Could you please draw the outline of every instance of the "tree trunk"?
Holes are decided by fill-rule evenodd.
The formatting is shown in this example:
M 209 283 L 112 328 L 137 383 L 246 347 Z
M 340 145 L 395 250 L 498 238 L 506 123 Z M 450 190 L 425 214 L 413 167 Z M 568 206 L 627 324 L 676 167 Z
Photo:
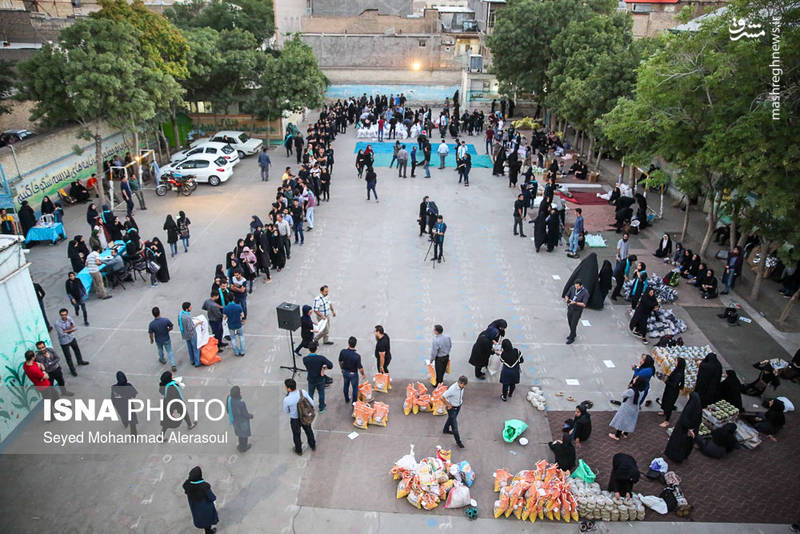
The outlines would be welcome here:
M 173 133 L 175 141 L 175 146 L 176 150 L 180 150 L 181 146 L 180 140 L 179 129 L 177 121 L 175 114 L 173 114 L 172 125 L 173 129 Z
M 735 220 L 731 220 L 730 228 L 730 232 L 729 239 L 730 248 L 732 251 L 734 247 L 736 242 L 736 225 Z
M 709 211 L 707 215 L 707 226 L 704 238 L 700 249 L 698 253 L 701 257 L 705 256 L 713 234 L 717 222 L 716 211 L 716 203 L 713 199 L 710 204 Z
M 770 245 L 770 242 L 762 238 L 760 248 L 760 260 L 758 266 L 757 273 L 749 297 L 751 301 L 755 301 L 758 297 L 762 280 L 764 279 L 766 271 L 766 260 Z
M 742 233 L 739 238 L 736 244 L 738 246 L 743 249 L 745 242 L 746 242 L 748 237 L 749 237 L 747 233 Z
M 779 323 L 784 323 L 786 320 L 800 297 L 800 288 L 793 293 L 791 298 L 784 307 L 778 320 Z
M 595 160 L 594 168 L 595 170 L 599 169 L 599 164 L 601 160 L 603 150 L 604 146 L 600 145 L 597 155 L 596 162 Z
M 104 188 L 104 179 L 103 160 L 102 137 L 99 131 L 99 125 L 97 125 L 95 129 L 94 137 L 96 156 L 96 168 L 98 180 L 96 187 L 96 191 L 99 196 L 99 205 L 102 206 L 106 204 L 106 200 Z
M 594 145 L 595 140 L 593 136 L 590 136 L 589 146 L 588 147 L 587 152 L 587 156 L 590 160 L 591 159 L 593 155 Z
M 688 228 L 689 220 L 689 212 L 690 208 L 688 196 L 684 194 L 683 200 L 685 203 L 685 212 L 682 230 L 681 235 L 681 242 L 685 241 Z
M 659 219 L 663 219 L 664 194 L 665 190 L 665 185 L 661 185 L 660 188 L 660 204 L 659 215 Z
M 139 171 L 139 133 L 138 128 L 134 125 L 133 132 L 133 141 L 134 145 L 133 160 L 135 162 L 133 168 L 133 173 L 138 181 L 140 176 Z
M 159 134 L 165 150 L 164 158 L 165 159 L 161 161 L 165 161 L 169 160 L 169 143 L 162 129 L 160 127 L 158 131 Z

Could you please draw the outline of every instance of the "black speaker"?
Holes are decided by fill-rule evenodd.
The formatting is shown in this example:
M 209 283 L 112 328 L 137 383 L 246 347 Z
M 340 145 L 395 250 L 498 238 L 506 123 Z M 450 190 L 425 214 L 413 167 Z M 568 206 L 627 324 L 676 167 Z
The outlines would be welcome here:
M 284 302 L 275 308 L 277 312 L 278 326 L 281 329 L 293 331 L 297 330 L 301 325 L 300 307 L 296 304 Z

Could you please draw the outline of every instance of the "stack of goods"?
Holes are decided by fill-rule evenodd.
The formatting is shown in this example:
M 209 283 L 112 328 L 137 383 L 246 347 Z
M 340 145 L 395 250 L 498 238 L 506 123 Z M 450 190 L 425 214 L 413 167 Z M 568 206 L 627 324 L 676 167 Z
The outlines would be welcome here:
M 665 304 L 673 302 L 678 299 L 678 290 L 665 283 L 663 279 L 654 274 L 649 277 L 647 284 L 647 288 L 654 288 L 656 297 L 661 304 Z M 630 294 L 634 280 L 629 280 L 625 282 L 623 287 L 625 299 L 630 301 Z
M 714 429 L 728 423 L 736 423 L 739 415 L 739 410 L 724 399 L 709 405 L 702 410 L 702 419 L 708 428 Z
M 585 237 L 585 242 L 588 247 L 593 248 L 602 248 L 607 246 L 606 242 L 603 238 L 601 234 L 587 234 Z
M 448 388 L 443 383 L 438 385 L 430 395 L 424 384 L 420 382 L 407 384 L 406 398 L 403 405 L 403 411 L 405 415 L 414 414 L 421 412 L 429 412 L 435 415 L 446 415 L 446 408 L 442 397 Z
M 688 327 L 684 321 L 676 317 L 671 309 L 667 309 L 659 308 L 651 313 L 647 322 L 647 336 L 651 338 L 661 338 L 662 336 L 669 335 L 675 336 L 686 331 Z M 629 316 L 633 316 L 633 310 L 629 310 Z
M 512 514 L 519 519 L 534 522 L 538 519 L 578 521 L 578 505 L 571 491 L 567 472 L 563 471 L 555 464 L 549 464 L 545 459 L 537 463 L 534 470 L 523 470 L 513 476 L 507 470 L 499 469 L 494 474 L 495 481 L 494 486 L 495 491 L 500 493 L 499 498 L 494 504 L 494 518 L 502 516 L 508 517 Z
M 645 519 L 645 506 L 638 497 L 634 496 L 629 499 L 623 498 L 616 498 L 613 493 L 601 490 L 600 485 L 596 482 L 589 484 L 580 479 L 570 479 L 572 493 L 578 504 L 577 511 L 581 518 L 586 519 L 608 521 L 632 521 Z
M 371 404 L 359 400 L 354 403 L 353 418 L 354 416 L 354 426 L 367 430 L 368 424 L 383 426 L 387 426 L 388 422 L 389 406 L 381 402 L 375 402 Z
M 659 378 L 664 379 L 674 370 L 678 357 L 684 358 L 686 362 L 685 379 L 684 389 L 682 390 L 682 394 L 687 394 L 694 390 L 699 365 L 706 355 L 713 351 L 709 345 L 703 346 L 687 346 L 657 347 L 653 348 L 652 353 L 656 367 L 656 373 Z
M 526 397 L 526 398 L 537 410 L 542 411 L 546 410 L 546 401 L 543 393 L 541 389 L 537 386 L 532 386 Z
M 390 375 L 387 373 L 377 373 L 374 379 L 374 390 L 379 392 L 386 393 L 392 389 Z
M 465 461 L 458 463 L 451 463 L 451 451 L 437 447 L 436 456 L 424 458 L 420 462 L 416 462 L 412 444 L 410 453 L 399 459 L 389 472 L 395 480 L 399 480 L 396 495 L 398 499 L 406 497 L 409 502 L 417 508 L 431 510 L 437 507 L 441 501 L 445 501 L 445 508 L 457 508 L 464 507 L 470 504 L 471 500 L 469 488 L 474 484 L 475 475 L 469 463 Z

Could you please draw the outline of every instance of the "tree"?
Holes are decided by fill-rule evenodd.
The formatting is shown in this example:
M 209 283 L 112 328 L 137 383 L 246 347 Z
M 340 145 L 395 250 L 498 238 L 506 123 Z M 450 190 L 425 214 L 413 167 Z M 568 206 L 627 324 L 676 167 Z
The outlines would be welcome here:
M 8 99 L 12 96 L 15 76 L 13 70 L 13 63 L 5 60 L 0 60 L 0 115 L 10 113 L 11 107 L 4 103 L 4 100 Z
M 212 104 L 214 110 L 224 112 L 228 107 L 250 91 L 257 83 L 266 65 L 268 55 L 258 48 L 258 44 L 252 34 L 240 29 L 220 31 L 219 38 L 219 46 L 222 60 L 212 72 L 209 78 L 210 83 L 207 89 L 209 93 L 208 97 Z
M 207 2 L 200 0 L 192 0 L 191 2 L 176 4 L 164 11 L 165 15 L 177 26 L 182 28 L 197 27 L 205 27 L 214 29 L 218 31 L 240 29 L 251 33 L 260 44 L 271 37 L 275 32 L 273 4 L 271 0 L 236 0 L 228 1 L 214 0 Z
M 210 100 L 216 88 L 213 76 L 222 67 L 223 59 L 220 49 L 220 33 L 211 28 L 186 28 L 181 31 L 188 44 L 188 51 L 186 59 L 188 74 L 187 78 L 181 81 L 186 91 L 188 100 L 195 101 L 203 101 Z M 176 7 L 182 5 L 176 3 Z
M 513 0 L 503 9 L 497 12 L 493 34 L 487 39 L 487 43 L 492 52 L 493 59 L 492 68 L 501 83 L 505 83 L 519 90 L 542 95 L 549 85 L 548 69 L 554 57 L 552 46 L 555 38 L 571 21 L 579 24 L 596 13 L 610 13 L 616 3 L 609 0 L 601 0 L 590 5 L 580 0 Z
M 130 4 L 125 0 L 98 0 L 102 10 L 90 14 L 92 17 L 128 23 L 139 31 L 137 36 L 142 50 L 151 61 L 161 70 L 177 79 L 185 78 L 188 74 L 186 63 L 186 58 L 188 51 L 188 44 L 180 31 L 163 16 L 148 9 L 141 0 L 135 0 Z
M 174 80 L 160 71 L 146 57 L 140 47 L 137 30 L 127 23 L 100 18 L 81 19 L 61 32 L 57 46 L 46 44 L 29 60 L 19 64 L 19 98 L 35 101 L 31 120 L 42 118 L 55 123 L 70 121 L 82 126 L 87 136 L 94 140 L 98 175 L 103 175 L 103 157 L 101 127 L 104 121 L 109 120 L 118 124 L 135 113 L 138 121 L 143 121 L 154 115 L 159 99 L 165 98 L 165 92 L 173 88 Z M 98 190 L 101 204 L 105 203 L 104 193 L 101 186 Z
M 300 39 L 298 35 L 294 35 L 291 39 L 287 41 L 277 57 L 269 56 L 259 82 L 259 87 L 248 102 L 246 108 L 260 119 L 273 120 L 280 118 L 284 111 L 300 111 L 304 108 L 313 108 L 321 106 L 324 102 L 324 95 L 328 81 L 320 69 L 311 48 Z

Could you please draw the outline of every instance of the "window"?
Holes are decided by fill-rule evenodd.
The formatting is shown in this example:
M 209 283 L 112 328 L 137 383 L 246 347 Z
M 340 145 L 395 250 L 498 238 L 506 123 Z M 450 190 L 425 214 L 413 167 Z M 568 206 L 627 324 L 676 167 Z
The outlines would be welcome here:
M 225 154 L 230 154 L 234 152 L 234 150 L 230 145 L 226 145 L 220 149 Z
M 209 166 L 209 162 L 205 160 L 199 160 L 194 162 L 194 168 L 199 169 L 207 168 Z
M 207 147 L 209 148 L 206 148 L 205 152 L 208 153 L 212 154 L 216 154 L 217 150 L 218 149 L 211 147 Z
M 183 170 L 194 169 L 195 167 L 196 162 L 197 161 L 193 160 L 191 161 L 187 161 L 178 165 L 177 169 Z
M 210 140 L 213 142 L 219 142 L 223 143 L 227 142 L 224 137 L 220 136 L 221 137 L 215 137 Z
M 229 161 L 222 157 L 220 157 L 215 160 L 214 161 L 215 164 L 221 167 L 225 167 L 228 163 L 228 162 Z
M 419 47 L 426 47 L 426 41 L 421 39 L 418 43 Z
M 238 138 L 241 143 L 246 143 L 249 139 L 249 138 L 246 133 L 241 133 Z
M 198 153 L 202 152 L 202 148 L 194 148 L 186 153 L 186 155 L 187 157 L 192 155 Z

